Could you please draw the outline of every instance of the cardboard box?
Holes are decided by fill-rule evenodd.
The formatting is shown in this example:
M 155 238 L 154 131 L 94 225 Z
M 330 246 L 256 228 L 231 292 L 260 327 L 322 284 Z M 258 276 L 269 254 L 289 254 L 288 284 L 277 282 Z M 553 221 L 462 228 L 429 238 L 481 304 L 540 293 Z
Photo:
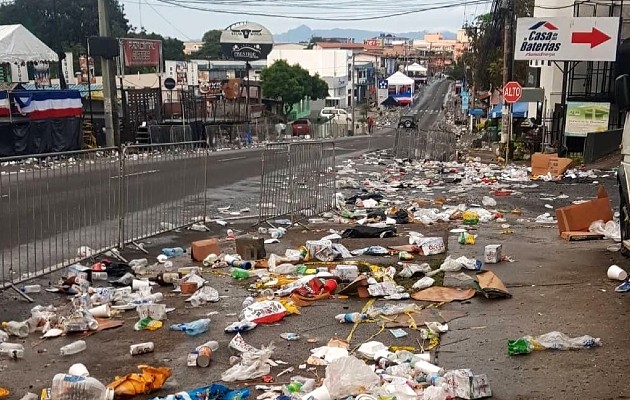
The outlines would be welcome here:
M 217 256 L 221 254 L 221 249 L 219 243 L 217 239 L 207 239 L 193 242 L 191 246 L 191 256 L 193 260 L 200 262 L 204 260 L 208 255 L 212 254 L 216 254 Z
M 560 236 L 564 232 L 587 231 L 592 222 L 599 220 L 607 222 L 613 219 L 613 215 L 608 194 L 605 189 L 601 184 L 598 189 L 597 198 L 580 204 L 560 208 L 556 210 L 556 215 L 558 222 L 558 228 Z
M 492 264 L 501 262 L 502 258 L 502 244 L 495 244 L 493 245 L 489 245 L 485 246 L 484 255 L 484 262 Z
M 235 242 L 236 248 L 236 253 L 241 256 L 242 260 L 257 260 L 266 258 L 266 252 L 264 242 L 264 238 L 259 238 L 247 237 L 237 237 Z
M 561 175 L 569 168 L 572 163 L 572 159 L 558 157 L 558 154 L 550 154 L 536 153 L 531 156 L 532 177 L 550 174 L 555 177 Z

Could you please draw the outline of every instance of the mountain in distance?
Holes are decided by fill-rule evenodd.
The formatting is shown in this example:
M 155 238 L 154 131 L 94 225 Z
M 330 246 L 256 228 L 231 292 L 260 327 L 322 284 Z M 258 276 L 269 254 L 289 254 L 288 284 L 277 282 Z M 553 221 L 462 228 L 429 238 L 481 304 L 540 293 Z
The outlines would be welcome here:
M 327 29 L 312 29 L 305 25 L 301 25 L 284 33 L 274 35 L 274 41 L 277 43 L 285 43 L 308 42 L 313 37 L 317 37 L 354 38 L 356 43 L 363 43 L 364 40 L 379 36 L 382 33 L 386 34 L 390 33 L 395 36 L 413 39 L 422 39 L 426 33 L 435 33 L 435 31 L 423 31 L 396 33 L 355 29 L 345 29 L 341 28 Z M 456 39 L 456 33 L 448 31 L 441 31 L 445 39 Z

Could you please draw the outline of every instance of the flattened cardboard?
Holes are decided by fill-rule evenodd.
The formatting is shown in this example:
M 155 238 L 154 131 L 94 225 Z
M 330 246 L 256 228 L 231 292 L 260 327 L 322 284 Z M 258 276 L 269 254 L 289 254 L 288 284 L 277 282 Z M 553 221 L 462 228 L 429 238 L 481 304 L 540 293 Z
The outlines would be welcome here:
M 550 154 L 536 153 L 532 155 L 531 159 L 532 177 L 550 174 L 555 177 L 562 175 L 570 166 L 572 163 L 572 159 L 559 157 L 558 154 Z
M 461 301 L 465 301 L 475 296 L 476 291 L 473 289 L 462 289 L 442 287 L 434 287 L 436 286 L 424 289 L 411 295 L 411 298 L 418 301 L 442 302 Z
M 560 236 L 564 232 L 568 232 L 587 231 L 593 221 L 601 220 L 607 222 L 613 219 L 613 215 L 608 194 L 602 184 L 598 189 L 597 198 L 580 204 L 560 208 L 556 210 L 556 215 L 558 222 L 558 228 Z
M 502 281 L 491 271 L 486 271 L 481 273 L 477 274 L 477 278 L 482 292 L 486 298 L 508 298 L 512 296 L 507 289 Z

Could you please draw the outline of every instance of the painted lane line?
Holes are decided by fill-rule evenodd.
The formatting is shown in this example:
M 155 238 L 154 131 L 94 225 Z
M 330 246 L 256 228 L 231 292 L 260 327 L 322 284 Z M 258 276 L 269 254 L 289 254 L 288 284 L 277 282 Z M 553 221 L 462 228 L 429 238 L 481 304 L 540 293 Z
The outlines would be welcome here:
M 240 156 L 242 157 L 237 157 L 227 158 L 225 159 L 217 160 L 217 162 L 225 162 L 237 160 L 244 159 L 248 158 L 244 156 Z
M 123 175 L 126 177 L 136 176 L 140 175 L 151 174 L 159 172 L 159 170 L 148 170 L 150 171 L 145 171 L 127 174 Z M 117 175 L 110 178 L 111 179 L 119 179 L 121 175 Z

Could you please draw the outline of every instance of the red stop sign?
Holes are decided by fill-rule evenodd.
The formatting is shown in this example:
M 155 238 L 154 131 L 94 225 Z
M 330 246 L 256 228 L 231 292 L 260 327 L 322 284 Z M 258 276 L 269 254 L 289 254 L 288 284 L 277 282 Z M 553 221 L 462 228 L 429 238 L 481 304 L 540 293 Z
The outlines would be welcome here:
M 506 103 L 514 103 L 518 101 L 522 95 L 522 86 L 518 82 L 514 81 L 510 81 L 504 86 L 503 91 L 503 97 Z

